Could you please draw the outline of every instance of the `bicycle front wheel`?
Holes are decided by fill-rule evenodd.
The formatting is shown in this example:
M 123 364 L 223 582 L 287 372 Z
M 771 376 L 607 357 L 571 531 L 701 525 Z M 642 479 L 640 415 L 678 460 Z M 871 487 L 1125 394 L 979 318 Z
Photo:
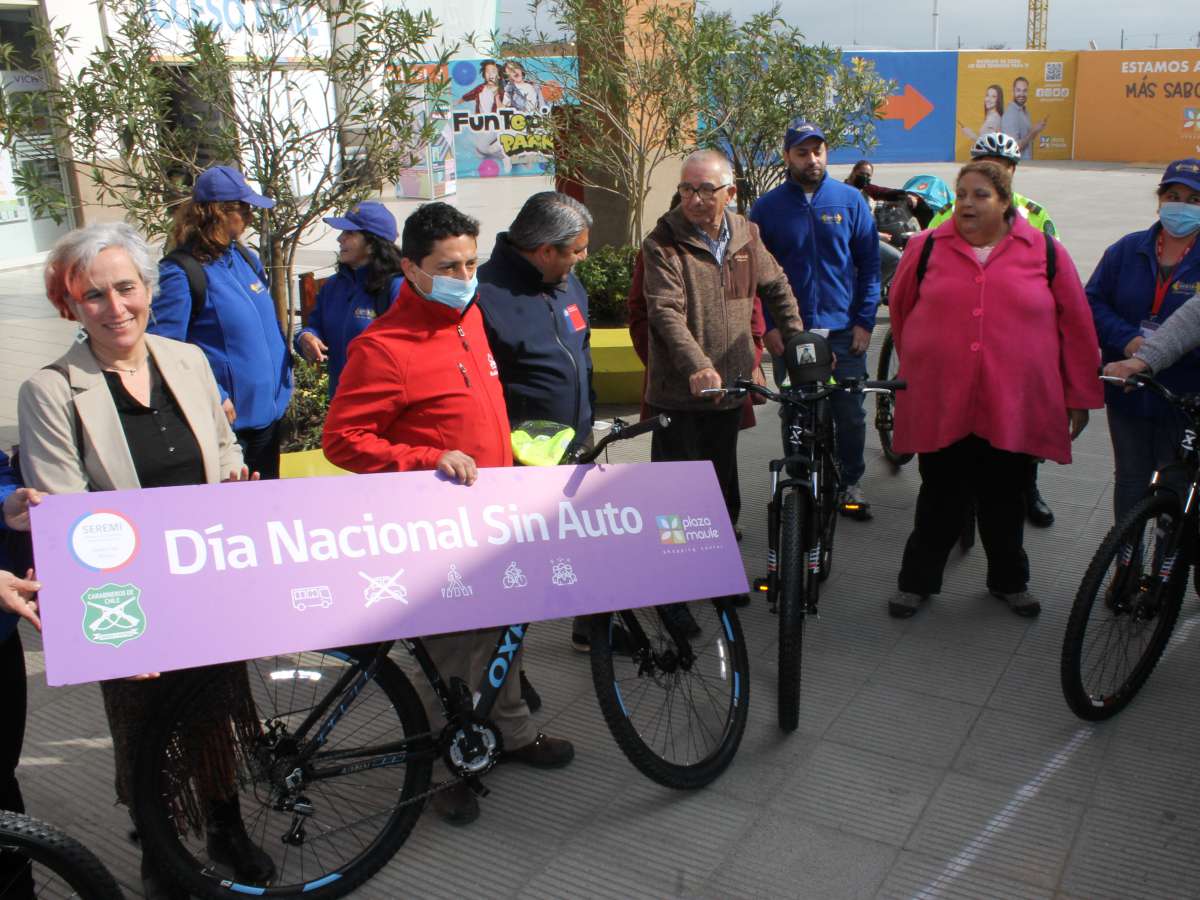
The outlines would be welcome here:
M 352 649 L 295 653 L 195 671 L 150 719 L 139 756 L 135 814 L 148 851 L 193 894 L 206 897 L 298 895 L 324 900 L 349 894 L 379 870 L 398 850 L 419 818 L 431 777 L 432 757 L 427 717 L 409 680 L 394 663 L 385 658 L 372 679 L 360 681 L 364 663 Z M 310 715 L 329 697 L 333 701 L 320 716 Z M 320 742 L 314 755 L 302 753 L 313 740 Z
M 1080 586 L 1068 622 L 1061 654 L 1061 684 L 1066 701 L 1076 716 L 1093 721 L 1111 718 L 1130 702 L 1148 678 L 1162 654 L 1178 616 L 1187 581 L 1188 559 L 1181 533 L 1185 523 L 1178 499 L 1169 493 L 1158 493 L 1142 499 L 1108 534 L 1093 558 Z
M 792 732 L 798 727 L 804 621 L 806 616 L 805 595 L 807 564 L 803 539 L 803 525 L 808 498 L 798 490 L 790 490 L 784 498 L 780 523 L 779 584 L 777 594 L 777 609 L 779 628 L 778 659 L 778 724 L 783 731 Z
M 895 399 L 893 394 L 886 392 L 876 395 L 876 427 L 883 454 L 893 465 L 902 466 L 913 459 L 914 453 L 895 453 L 892 445 Z M 891 380 L 897 377 L 899 370 L 899 359 L 895 349 L 892 331 L 889 329 L 883 340 L 878 361 L 877 376 L 878 380 Z
M 114 878 L 94 854 L 77 841 L 56 828 L 31 817 L 13 812 L 0 811 L 0 898 L 14 897 L 63 898 L 79 898 L 83 900 L 123 900 L 124 896 Z
M 591 660 L 594 685 L 602 713 L 619 748 L 639 771 L 659 784 L 676 789 L 696 789 L 715 780 L 732 761 L 742 738 L 748 713 L 749 675 L 748 655 L 737 613 L 727 601 L 714 600 L 647 608 L 594 616 L 591 628 Z M 667 620 L 689 632 L 685 648 L 678 645 L 666 627 Z

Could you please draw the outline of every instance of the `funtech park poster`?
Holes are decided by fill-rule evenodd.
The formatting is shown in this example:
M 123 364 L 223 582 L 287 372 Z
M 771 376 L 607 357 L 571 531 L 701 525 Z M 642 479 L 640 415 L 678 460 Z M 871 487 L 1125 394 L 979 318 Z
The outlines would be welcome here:
M 563 100 L 562 77 L 574 69 L 575 59 L 566 57 L 507 59 L 489 58 L 455 60 L 449 64 L 450 86 L 450 126 L 454 136 L 458 178 L 539 175 L 549 172 L 553 159 L 553 141 L 548 126 L 553 106 Z

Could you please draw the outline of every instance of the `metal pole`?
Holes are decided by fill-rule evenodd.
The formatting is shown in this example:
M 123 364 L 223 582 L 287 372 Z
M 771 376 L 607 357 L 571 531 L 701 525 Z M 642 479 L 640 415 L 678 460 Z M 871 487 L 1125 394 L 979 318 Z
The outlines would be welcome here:
M 1125 31 L 1123 27 L 1120 33 L 1120 49 L 1124 50 L 1125 36 Z
M 938 0 L 933 0 L 933 8 L 932 12 L 933 26 L 933 50 L 939 50 L 939 35 L 940 29 L 938 9 Z

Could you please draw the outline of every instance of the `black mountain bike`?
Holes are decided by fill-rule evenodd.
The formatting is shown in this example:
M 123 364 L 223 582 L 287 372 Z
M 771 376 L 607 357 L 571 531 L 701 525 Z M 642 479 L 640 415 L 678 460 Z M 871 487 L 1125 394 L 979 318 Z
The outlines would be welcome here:
M 1200 394 L 1175 395 L 1150 377 L 1139 375 L 1127 380 L 1103 376 L 1103 380 L 1131 387 L 1152 390 L 1185 415 L 1188 421 L 1180 445 L 1179 459 L 1154 474 L 1146 495 L 1107 533 L 1083 577 L 1068 621 L 1061 654 L 1061 682 L 1065 700 L 1076 715 L 1090 721 L 1108 719 L 1122 710 L 1143 686 L 1164 651 L 1180 611 L 1190 565 L 1194 562 L 1200 505 L 1200 453 L 1196 445 L 1200 424 Z
M 856 379 L 835 383 L 800 384 L 775 392 L 741 378 L 726 392 L 742 396 L 749 391 L 781 404 L 784 458 L 770 461 L 771 495 L 768 505 L 768 566 L 766 578 L 756 582 L 756 590 L 766 593 L 769 606 L 779 617 L 779 647 L 778 720 L 780 729 L 793 732 L 798 726 L 803 631 L 805 616 L 818 615 L 819 587 L 831 572 L 837 518 L 837 498 L 841 477 L 836 458 L 831 398 L 835 392 L 890 393 L 905 386 L 902 381 L 868 381 Z
M 895 397 L 891 391 L 883 391 L 876 396 L 875 425 L 883 454 L 895 467 L 903 466 L 913 459 L 914 453 L 898 453 L 893 449 L 892 438 L 894 423 Z M 890 326 L 882 342 L 877 365 L 877 377 L 882 383 L 895 380 L 899 371 L 899 358 L 895 348 L 892 332 Z
M 137 764 L 136 816 L 147 850 L 194 895 L 217 897 L 239 895 L 339 897 L 356 890 L 392 858 L 411 832 L 429 795 L 462 779 L 480 796 L 487 793 L 480 779 L 502 759 L 502 735 L 489 716 L 529 627 L 522 624 L 500 627 L 492 660 L 478 686 L 440 675 L 420 638 L 271 657 L 230 665 L 222 677 L 243 681 L 241 716 L 210 690 L 217 667 L 196 670 L 157 710 L 145 732 Z M 661 606 L 594 616 L 591 630 L 593 683 L 607 723 L 619 747 L 639 770 L 658 783 L 675 788 L 699 788 L 718 777 L 735 755 L 747 720 L 748 656 L 735 610 L 722 601 Z M 388 655 L 397 642 L 408 650 L 444 712 L 448 725 L 435 734 L 409 677 Z M 275 874 L 256 883 L 245 876 L 247 852 L 237 853 L 211 827 L 218 814 L 246 833 L 240 841 L 271 857 Z M 630 438 L 666 424 L 663 418 L 628 426 L 618 421 L 593 450 L 574 452 L 573 461 L 591 463 L 615 440 Z M 443 759 L 453 779 L 431 786 L 434 759 Z M 233 786 L 234 797 L 205 797 L 222 781 Z
M 123 900 L 124 895 L 114 878 L 94 854 L 76 840 L 53 826 L 25 815 L 0 810 L 0 898 L 79 898 L 83 900 Z

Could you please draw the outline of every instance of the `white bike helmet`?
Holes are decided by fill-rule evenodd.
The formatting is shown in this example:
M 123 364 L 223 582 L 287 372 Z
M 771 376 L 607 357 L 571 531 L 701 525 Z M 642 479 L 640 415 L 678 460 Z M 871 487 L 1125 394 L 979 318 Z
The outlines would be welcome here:
M 1009 135 L 1002 133 L 991 133 L 980 136 L 970 150 L 972 158 L 989 157 L 1000 157 L 1016 163 L 1020 162 L 1021 152 L 1019 142 Z

